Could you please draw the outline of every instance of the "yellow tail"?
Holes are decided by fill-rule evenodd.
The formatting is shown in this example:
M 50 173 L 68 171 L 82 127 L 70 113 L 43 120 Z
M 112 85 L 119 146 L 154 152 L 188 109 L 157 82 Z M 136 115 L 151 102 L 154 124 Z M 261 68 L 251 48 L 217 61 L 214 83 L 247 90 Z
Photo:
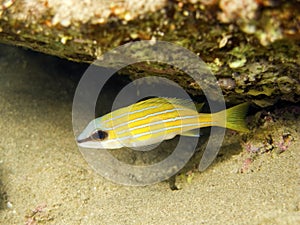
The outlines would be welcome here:
M 248 103 L 243 103 L 228 109 L 225 111 L 226 113 L 226 128 L 242 132 L 249 132 L 249 130 L 246 125 L 245 118 L 249 105 Z M 224 111 L 223 111 L 215 114 L 216 118 L 220 118 L 220 120 L 223 118 L 224 114 Z M 222 126 L 225 124 L 223 123 L 224 124 L 220 126 Z M 221 121 L 220 124 L 222 124 Z

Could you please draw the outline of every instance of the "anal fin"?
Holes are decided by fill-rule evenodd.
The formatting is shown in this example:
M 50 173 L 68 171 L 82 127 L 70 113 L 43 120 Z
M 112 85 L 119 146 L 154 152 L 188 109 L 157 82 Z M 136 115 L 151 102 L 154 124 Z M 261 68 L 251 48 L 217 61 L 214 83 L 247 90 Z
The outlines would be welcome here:
M 200 130 L 198 129 L 192 129 L 194 130 L 189 130 L 182 133 L 181 134 L 182 136 L 195 137 L 200 137 Z

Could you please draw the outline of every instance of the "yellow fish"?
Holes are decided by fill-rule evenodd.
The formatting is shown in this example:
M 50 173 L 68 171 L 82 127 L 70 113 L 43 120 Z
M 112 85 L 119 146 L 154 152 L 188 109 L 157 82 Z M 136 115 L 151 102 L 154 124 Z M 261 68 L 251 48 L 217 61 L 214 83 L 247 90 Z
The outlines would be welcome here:
M 173 98 L 159 98 L 148 99 L 123 108 L 118 109 L 101 117 L 92 120 L 84 130 L 77 138 L 78 145 L 85 148 L 114 149 L 125 147 L 141 147 L 159 143 L 164 140 L 172 139 L 177 135 L 192 136 L 199 137 L 198 128 L 213 126 L 217 126 L 224 127 L 238 131 L 244 132 L 248 131 L 244 120 L 248 107 L 248 103 L 243 103 L 229 109 L 212 114 L 198 113 L 192 101 Z

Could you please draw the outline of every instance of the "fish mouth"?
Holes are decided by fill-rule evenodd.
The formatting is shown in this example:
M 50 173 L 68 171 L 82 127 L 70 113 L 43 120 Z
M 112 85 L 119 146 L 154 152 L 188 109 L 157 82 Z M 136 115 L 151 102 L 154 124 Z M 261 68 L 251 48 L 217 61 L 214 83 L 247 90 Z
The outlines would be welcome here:
M 83 137 L 80 135 L 79 135 L 76 140 L 78 146 L 84 148 L 94 148 L 99 149 L 103 148 L 101 144 L 97 141 L 96 141 L 90 137 Z
M 91 136 L 87 136 L 84 132 L 80 134 L 79 134 L 76 139 L 77 144 L 79 147 L 86 148 L 101 148 L 101 143 L 100 145 L 98 141 L 93 140 Z
M 81 144 L 91 140 L 90 138 L 82 138 L 78 137 L 76 140 L 78 144 Z
M 79 134 L 76 139 L 76 142 L 79 144 L 87 142 L 92 141 L 91 137 L 84 134 L 86 133 L 83 132 Z
M 81 139 L 77 138 L 77 144 L 79 147 L 86 148 L 97 148 L 97 149 L 101 148 L 101 144 L 100 146 L 99 143 L 94 141 L 89 138 L 87 138 Z

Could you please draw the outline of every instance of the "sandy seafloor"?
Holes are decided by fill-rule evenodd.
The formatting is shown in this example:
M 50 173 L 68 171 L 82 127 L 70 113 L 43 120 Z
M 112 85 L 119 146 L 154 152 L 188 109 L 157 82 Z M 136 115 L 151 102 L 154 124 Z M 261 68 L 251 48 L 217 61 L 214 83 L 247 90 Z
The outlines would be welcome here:
M 289 141 L 281 154 L 275 149 L 253 157 L 251 162 L 240 137 L 228 133 L 220 154 L 211 167 L 202 173 L 198 172 L 189 173 L 190 177 L 183 175 L 177 177 L 176 184 L 181 190 L 172 191 L 166 181 L 145 187 L 134 187 L 117 185 L 100 176 L 88 165 L 78 149 L 74 139 L 72 127 L 72 100 L 78 77 L 72 77 L 73 73 L 79 73 L 81 66 L 73 66 L 58 59 L 24 50 L 0 45 L 0 165 L 0 224 L 6 225 L 15 224 L 62 224 L 66 225 L 87 224 L 300 224 L 300 174 L 299 153 L 300 139 L 299 134 L 300 116 L 284 113 L 291 111 L 286 105 L 281 116 L 276 118 L 270 126 L 256 129 L 254 133 L 273 134 L 274 143 L 280 142 L 281 134 L 289 132 Z M 247 142 L 255 142 L 258 146 L 260 141 L 252 138 Z

